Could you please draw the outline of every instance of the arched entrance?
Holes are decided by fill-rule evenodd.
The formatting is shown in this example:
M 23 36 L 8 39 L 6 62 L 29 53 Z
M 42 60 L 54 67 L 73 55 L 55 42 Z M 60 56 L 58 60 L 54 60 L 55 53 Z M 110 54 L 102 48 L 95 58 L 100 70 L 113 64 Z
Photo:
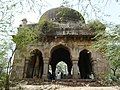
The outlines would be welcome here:
M 92 65 L 91 60 L 92 62 L 91 58 L 92 60 L 91 56 L 91 52 L 90 52 L 86 49 L 85 49 L 81 51 L 79 55 L 79 59 L 78 64 L 80 75 L 81 79 L 90 79 L 91 77 L 92 72 L 93 74 L 92 69 Z
M 43 63 L 43 59 L 41 51 L 40 51 L 37 49 L 36 49 L 31 52 L 31 56 L 27 66 L 27 69 L 26 78 L 42 78 L 43 70 L 44 64 Z
M 52 73 L 52 79 L 55 79 L 56 73 L 55 75 L 56 66 L 58 63 L 62 61 L 66 63 L 67 65 L 68 74 L 69 78 L 71 75 L 72 63 L 69 50 L 68 48 L 63 46 L 64 45 L 60 45 L 55 47 L 51 50 L 51 58 L 49 64 L 51 65 Z

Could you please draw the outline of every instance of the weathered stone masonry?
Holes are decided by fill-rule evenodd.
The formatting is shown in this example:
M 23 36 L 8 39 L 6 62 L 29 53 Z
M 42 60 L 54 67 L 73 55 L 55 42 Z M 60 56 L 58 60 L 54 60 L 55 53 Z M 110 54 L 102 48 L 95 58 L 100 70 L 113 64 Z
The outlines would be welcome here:
M 61 61 L 63 61 L 67 64 L 69 75 L 71 76 L 70 78 L 76 79 L 80 78 L 83 79 L 87 79 L 90 77 L 87 75 L 90 75 L 89 72 L 94 74 L 94 78 L 102 78 L 102 75 L 108 71 L 109 69 L 109 65 L 107 59 L 102 57 L 102 54 L 99 52 L 94 51 L 88 47 L 92 45 L 92 42 L 95 42 L 90 38 L 93 38 L 95 35 L 94 31 L 90 31 L 89 28 L 85 22 L 83 16 L 78 12 L 72 9 L 71 9 L 64 7 L 59 7 L 47 11 L 41 16 L 40 21 L 44 18 L 52 22 L 58 26 L 58 30 L 53 34 L 49 34 L 51 33 L 46 34 L 47 37 L 44 42 L 39 42 L 32 45 L 28 45 L 28 46 L 26 49 L 27 53 L 24 55 L 20 53 L 23 53 L 19 51 L 19 49 L 16 51 L 13 63 L 13 67 L 11 75 L 11 79 L 15 79 L 32 78 L 37 78 L 48 79 L 49 64 L 50 65 L 52 66 L 52 76 L 54 80 L 55 74 L 54 76 L 55 72 L 56 64 Z M 64 16 L 58 15 L 57 17 L 57 12 L 60 11 L 65 11 L 63 10 L 67 10 L 66 14 Z M 78 15 L 75 14 L 74 11 L 78 13 Z M 64 18 L 62 21 L 61 18 Z M 25 21 L 24 24 L 26 24 Z M 77 74 L 80 73 L 80 75 Z M 80 62 L 79 64 L 77 63 Z

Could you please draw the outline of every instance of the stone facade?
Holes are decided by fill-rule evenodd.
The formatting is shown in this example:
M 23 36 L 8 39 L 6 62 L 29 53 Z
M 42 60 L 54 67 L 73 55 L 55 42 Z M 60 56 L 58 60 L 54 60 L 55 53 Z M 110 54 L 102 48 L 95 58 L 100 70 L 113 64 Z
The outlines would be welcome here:
M 52 79 L 55 79 L 55 74 L 54 76 L 56 66 L 58 62 L 62 61 L 66 63 L 67 65 L 68 71 L 68 75 L 72 76 L 70 78 L 76 79 L 80 78 L 83 79 L 87 79 L 90 78 L 86 75 L 90 75 L 89 72 L 94 74 L 94 78 L 101 78 L 103 74 L 105 74 L 108 70 L 109 72 L 109 66 L 108 61 L 107 59 L 103 57 L 101 53 L 97 51 L 93 51 L 90 47 L 94 41 L 94 40 L 90 39 L 92 38 L 96 35 L 95 34 L 93 31 L 91 32 L 85 23 L 83 16 L 82 19 L 73 15 L 72 17 L 71 13 L 74 14 L 74 12 L 72 11 L 67 12 L 66 15 L 67 16 L 63 16 L 65 21 L 61 21 L 55 18 L 61 18 L 55 15 L 51 16 L 49 15 L 55 14 L 56 10 L 60 8 L 60 10 L 63 9 L 62 10 L 66 9 L 65 7 L 60 7 L 58 8 L 52 9 L 48 11 L 44 14 L 43 15 L 40 20 L 45 16 L 46 19 L 58 25 L 59 29 L 53 34 L 48 34 L 46 35 L 47 37 L 44 42 L 39 42 L 36 44 L 28 45 L 27 49 L 26 47 L 27 54 L 23 55 L 19 50 L 20 49 L 16 50 L 14 59 L 13 63 L 13 67 L 11 75 L 11 79 L 15 79 L 32 78 L 37 78 L 48 79 L 49 64 L 52 68 Z M 82 23 L 78 23 L 81 21 L 82 21 Z M 78 64 L 79 61 L 83 61 L 79 63 Z M 76 18 L 75 19 L 75 20 L 72 19 Z M 80 75 L 77 74 L 80 73 Z

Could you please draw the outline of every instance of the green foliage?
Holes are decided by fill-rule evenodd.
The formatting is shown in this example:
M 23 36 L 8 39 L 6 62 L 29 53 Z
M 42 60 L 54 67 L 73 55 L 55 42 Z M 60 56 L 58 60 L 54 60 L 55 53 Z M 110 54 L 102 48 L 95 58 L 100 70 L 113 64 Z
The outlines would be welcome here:
M 6 74 L 7 73 L 3 72 L 0 74 L 0 89 L 4 87 L 5 86 Z
M 6 40 L 2 40 L 2 43 L 0 43 L 0 67 L 2 67 L 2 71 L 0 75 L 0 88 L 3 88 L 6 84 L 6 77 L 9 72 L 7 72 L 6 71 L 8 70 L 9 71 L 11 70 L 11 59 L 13 58 L 9 58 L 11 54 L 10 50 L 14 49 L 13 48 L 13 43 L 11 42 Z M 8 69 L 7 69 L 8 65 L 9 62 L 9 66 L 10 65 Z M 13 52 L 13 54 L 14 54 L 14 53 Z M 10 60 L 9 61 L 9 59 L 10 59 Z
M 32 27 L 28 26 L 23 26 L 25 27 L 20 27 L 18 30 L 18 31 L 17 35 L 13 36 L 13 40 L 16 44 L 18 48 L 22 48 L 21 49 L 25 47 L 29 44 L 31 44 L 37 42 L 38 34 L 39 34 L 38 29 L 39 28 L 35 27 L 30 26 Z
M 108 37 L 106 36 L 108 36 L 105 30 L 106 26 L 99 21 L 100 20 L 96 20 L 94 21 L 90 21 L 88 22 L 88 26 L 90 30 L 95 32 L 96 34 L 94 38 L 92 38 L 96 40 L 93 42 L 92 49 L 97 50 L 95 51 L 100 51 L 103 55 L 104 57 L 105 55 L 106 50 L 107 48 L 107 44 L 110 42 L 108 41 L 107 40 Z
M 63 6 L 61 6 L 61 8 L 57 8 L 56 13 L 57 18 L 58 17 L 60 18 L 58 18 L 60 22 L 66 22 L 66 19 L 71 19 L 72 16 L 75 17 L 76 16 L 80 18 L 81 20 L 80 19 L 80 24 L 85 23 L 83 16 L 77 11 L 73 9 L 69 8 L 66 8 Z M 73 19 L 72 17 L 72 20 L 76 20 L 75 21 L 78 19 Z M 63 7 L 65 8 L 63 9 L 62 7 Z M 71 12 L 72 12 L 72 13 L 71 14 Z
M 105 80 L 109 82 L 116 81 L 117 79 L 117 77 L 115 76 L 110 72 L 105 75 Z
M 112 86 L 110 85 L 115 86 L 117 85 L 118 87 L 120 84 L 120 76 L 116 75 L 118 76 L 114 76 L 113 73 L 110 72 L 105 74 L 105 80 L 101 83 L 105 83 L 103 84 L 108 86 L 108 85 Z
M 96 21 L 88 21 L 88 25 L 90 30 L 103 31 L 105 30 L 106 26 L 98 20 L 94 20 Z
M 113 42 L 113 44 L 109 46 L 108 51 L 110 52 L 107 53 L 109 57 L 109 59 L 111 62 L 110 63 L 112 66 L 112 68 L 120 68 L 120 45 L 114 44 Z
M 66 15 L 72 10 L 73 11 L 71 8 L 67 8 L 63 9 L 62 8 L 58 8 L 56 11 L 56 16 L 60 17 L 60 21 L 66 21 L 64 20 Z
M 7 54 L 8 50 L 8 46 L 7 42 L 4 41 L 4 43 L 0 44 L 0 50 L 1 48 L 0 53 L 0 66 L 2 69 L 2 71 L 0 73 L 0 88 L 3 88 L 5 86 L 6 74 L 5 72 L 7 64 L 7 58 L 8 60 Z
M 8 58 L 9 53 L 10 41 L 9 43 L 7 42 L 5 41 L 7 40 L 2 40 L 2 43 L 0 43 L 0 66 L 2 69 L 2 71 L 0 73 L 0 88 L 4 87 L 5 86 L 6 78 L 6 69 L 8 60 L 9 56 Z
M 116 71 L 120 69 L 120 25 L 117 25 L 112 28 L 111 29 L 111 34 L 109 36 L 109 41 L 110 43 L 108 47 L 108 51 L 107 54 L 109 57 L 110 62 L 112 70 L 113 69 L 118 69 Z
M 0 52 L 0 65 L 1 67 L 5 67 L 6 65 L 6 59 L 7 61 L 6 55 L 6 51 L 2 50 Z
M 117 71 L 120 69 L 120 25 L 113 26 L 113 25 L 111 26 L 112 25 L 107 25 L 111 27 L 109 27 L 109 30 L 103 31 L 101 31 L 98 33 L 97 34 L 95 37 L 96 40 L 93 44 L 92 48 L 96 49 L 94 50 L 98 50 L 104 55 L 102 56 L 107 56 L 109 60 L 111 69 L 112 71 L 112 73 L 115 77 L 117 72 L 118 73 Z
M 46 20 L 42 20 L 39 22 L 39 26 L 41 33 L 40 32 L 41 35 L 52 34 L 56 31 L 56 24 L 53 23 L 53 22 Z
M 95 39 L 95 42 L 94 40 L 92 48 L 95 50 L 97 50 L 104 54 L 106 52 L 107 46 L 109 42 L 108 40 L 108 36 L 106 32 L 104 31 L 98 31 L 96 35 L 93 39 Z

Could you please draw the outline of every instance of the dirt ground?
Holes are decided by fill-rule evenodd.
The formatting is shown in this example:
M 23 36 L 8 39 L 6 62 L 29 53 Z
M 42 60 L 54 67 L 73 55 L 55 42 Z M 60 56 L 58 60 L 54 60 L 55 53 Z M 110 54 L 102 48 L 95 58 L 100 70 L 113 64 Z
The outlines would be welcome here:
M 68 86 L 58 85 L 54 85 L 50 84 L 52 85 L 20 85 L 16 87 L 11 87 L 10 90 L 120 90 L 120 87 L 116 86 L 115 86 L 111 87 L 113 86 L 109 87 L 92 87 L 88 86 L 80 87 L 76 86 L 78 87 Z
M 28 80 L 23 80 L 18 83 L 13 87 L 10 88 L 10 90 L 120 90 L 120 87 L 118 86 L 114 86 L 108 85 L 110 86 L 103 84 L 105 83 L 97 81 L 91 80 L 75 80 L 71 79 L 67 80 L 62 80 L 56 81 L 58 80 L 49 81 L 45 81 L 35 80 L 31 79 L 33 80 L 30 80 L 26 81 Z

